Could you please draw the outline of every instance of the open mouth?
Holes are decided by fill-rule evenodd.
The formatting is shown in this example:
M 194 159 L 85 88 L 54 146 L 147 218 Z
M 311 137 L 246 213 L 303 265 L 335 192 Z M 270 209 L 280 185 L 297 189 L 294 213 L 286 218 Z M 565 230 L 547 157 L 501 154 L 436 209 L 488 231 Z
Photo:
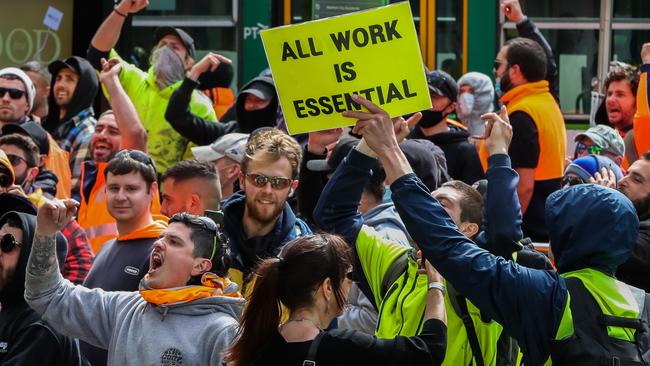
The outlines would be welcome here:
M 164 261 L 162 255 L 157 251 L 153 251 L 150 257 L 150 267 L 148 273 L 152 273 L 159 269 L 162 265 Z

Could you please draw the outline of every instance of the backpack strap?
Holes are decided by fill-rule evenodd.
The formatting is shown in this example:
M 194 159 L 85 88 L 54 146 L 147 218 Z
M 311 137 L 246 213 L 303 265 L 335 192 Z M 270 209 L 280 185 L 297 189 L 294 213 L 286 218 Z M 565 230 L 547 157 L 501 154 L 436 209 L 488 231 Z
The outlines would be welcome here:
M 408 265 L 408 260 L 411 253 L 412 249 L 405 252 L 392 263 L 387 270 L 382 281 L 380 289 L 380 297 L 384 298 L 390 287 L 407 269 Z
M 466 298 L 461 294 L 447 281 L 447 290 L 450 301 L 456 313 L 462 320 L 466 330 L 467 336 L 473 356 L 477 366 L 483 366 L 485 365 L 478 338 L 475 327 L 469 312 L 466 301 Z
M 316 366 L 316 357 L 319 345 L 325 333 L 325 332 L 321 331 L 312 342 L 308 350 L 308 352 L 305 359 L 302 364 L 304 366 Z

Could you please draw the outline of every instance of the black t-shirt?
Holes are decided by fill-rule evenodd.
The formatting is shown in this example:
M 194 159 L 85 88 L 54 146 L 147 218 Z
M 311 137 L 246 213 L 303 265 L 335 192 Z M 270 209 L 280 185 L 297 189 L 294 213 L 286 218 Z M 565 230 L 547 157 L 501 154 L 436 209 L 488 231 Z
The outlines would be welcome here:
M 394 339 L 379 339 L 361 332 L 348 330 L 337 330 L 326 332 L 322 337 L 316 353 L 316 364 L 320 366 L 329 365 L 419 365 L 425 366 L 440 365 L 444 358 L 446 347 L 446 325 L 439 320 L 435 319 L 430 319 L 423 323 L 422 331 L 418 336 L 408 337 L 399 336 Z M 253 364 L 258 365 L 291 365 L 302 366 L 313 341 L 287 343 L 278 331 Z
M 537 167 L 540 155 L 540 148 L 538 130 L 532 118 L 524 112 L 518 111 L 511 114 L 509 118 L 513 129 L 513 136 L 509 151 L 513 169 L 524 168 L 529 168 L 533 169 Z M 551 193 L 561 188 L 561 178 L 539 181 L 535 181 L 532 198 L 522 219 L 522 229 L 525 237 L 528 237 L 537 242 L 548 242 L 548 232 L 546 228 L 544 213 L 546 199 Z

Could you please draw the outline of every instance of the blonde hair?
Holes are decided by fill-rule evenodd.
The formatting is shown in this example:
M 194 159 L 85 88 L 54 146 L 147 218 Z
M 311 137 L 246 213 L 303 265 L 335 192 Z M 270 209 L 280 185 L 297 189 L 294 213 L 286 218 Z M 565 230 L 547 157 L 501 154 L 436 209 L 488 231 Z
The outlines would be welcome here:
M 246 146 L 246 153 L 241 165 L 243 173 L 247 173 L 248 169 L 248 165 L 250 161 L 274 162 L 284 157 L 289 161 L 292 169 L 292 174 L 291 178 L 294 179 L 298 176 L 302 157 L 301 147 L 294 138 L 275 128 L 262 131 L 252 134 Z

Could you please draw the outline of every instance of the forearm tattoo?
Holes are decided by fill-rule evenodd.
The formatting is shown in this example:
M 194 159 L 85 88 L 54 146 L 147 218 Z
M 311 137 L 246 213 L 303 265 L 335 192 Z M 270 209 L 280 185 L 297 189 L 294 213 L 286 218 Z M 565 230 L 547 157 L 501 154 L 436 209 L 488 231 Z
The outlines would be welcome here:
M 37 276 L 42 276 L 53 270 L 56 270 L 57 266 L 56 249 L 56 242 L 54 236 L 43 236 L 35 235 L 27 267 L 30 274 Z

